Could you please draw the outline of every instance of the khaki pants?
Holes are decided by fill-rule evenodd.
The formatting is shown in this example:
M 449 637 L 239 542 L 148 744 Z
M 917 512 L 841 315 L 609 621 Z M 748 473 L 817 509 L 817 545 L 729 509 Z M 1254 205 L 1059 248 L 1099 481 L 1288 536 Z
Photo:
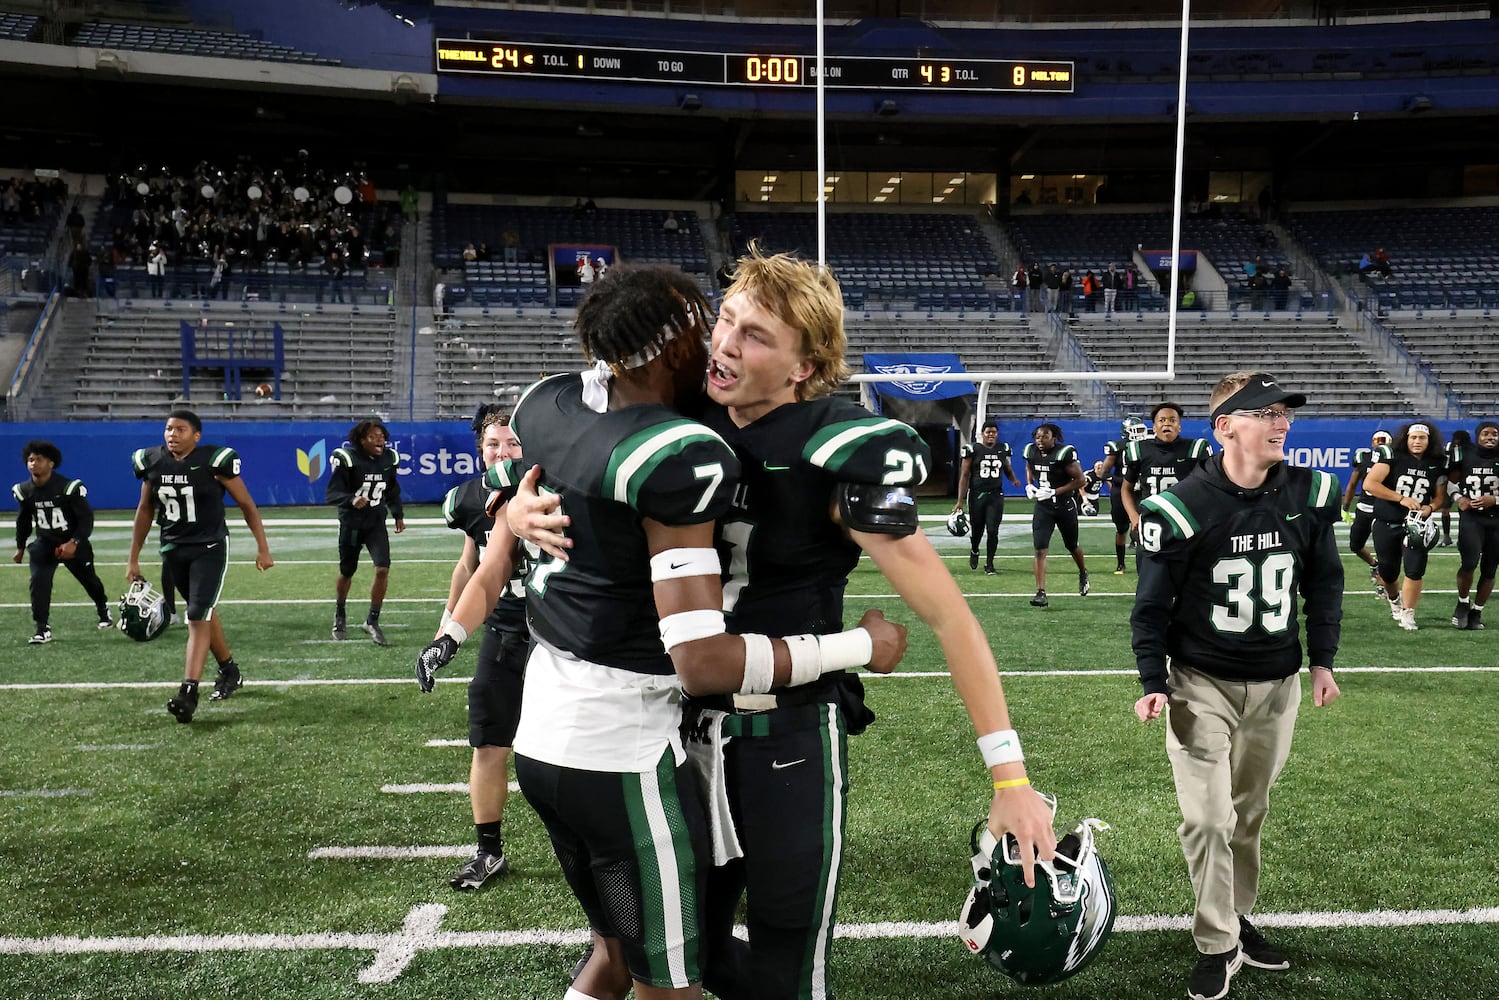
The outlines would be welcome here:
M 1300 674 L 1278 681 L 1258 682 L 1226 681 L 1173 663 L 1169 701 L 1167 746 L 1183 821 L 1178 829 L 1196 900 L 1193 935 L 1200 954 L 1224 953 L 1238 943 L 1238 915 L 1248 915 L 1255 906 L 1260 869 L 1260 831 L 1268 809 L 1269 793 L 1289 755 L 1301 695 Z

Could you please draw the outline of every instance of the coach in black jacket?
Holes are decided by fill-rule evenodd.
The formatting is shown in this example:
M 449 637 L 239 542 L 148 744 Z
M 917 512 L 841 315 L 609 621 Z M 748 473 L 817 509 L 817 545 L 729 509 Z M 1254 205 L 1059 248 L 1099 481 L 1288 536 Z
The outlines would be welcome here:
M 1260 834 L 1271 788 L 1288 756 L 1301 695 L 1299 672 L 1303 662 L 1297 599 L 1303 599 L 1314 703 L 1323 707 L 1340 694 L 1332 669 L 1340 635 L 1343 571 L 1332 527 L 1341 517 L 1337 477 L 1285 463 L 1284 442 L 1304 395 L 1286 391 L 1266 372 L 1238 372 L 1222 378 L 1211 396 L 1213 430 L 1224 450 L 1174 486 L 1141 503 L 1139 580 L 1131 624 L 1137 666 L 1145 694 L 1134 705 L 1141 721 L 1155 720 L 1168 705 L 1167 747 L 1183 817 L 1179 832 L 1196 899 L 1193 934 L 1200 958 L 1187 987 L 1189 997 L 1210 1000 L 1227 995 L 1230 978 L 1243 963 L 1265 969 L 1288 969 L 1289 959 L 1266 941 L 1247 919 L 1255 904 L 1260 870 Z

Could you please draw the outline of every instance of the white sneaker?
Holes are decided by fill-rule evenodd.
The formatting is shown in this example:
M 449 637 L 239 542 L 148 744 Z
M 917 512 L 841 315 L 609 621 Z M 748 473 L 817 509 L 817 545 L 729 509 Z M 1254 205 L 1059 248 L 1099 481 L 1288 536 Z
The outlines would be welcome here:
M 1403 609 L 1397 615 L 1396 620 L 1402 629 L 1409 631 L 1414 631 L 1418 630 L 1418 626 L 1415 621 L 1414 609 Z
M 1398 623 L 1401 619 L 1401 615 L 1403 608 L 1400 598 L 1397 597 L 1389 602 L 1392 619 Z

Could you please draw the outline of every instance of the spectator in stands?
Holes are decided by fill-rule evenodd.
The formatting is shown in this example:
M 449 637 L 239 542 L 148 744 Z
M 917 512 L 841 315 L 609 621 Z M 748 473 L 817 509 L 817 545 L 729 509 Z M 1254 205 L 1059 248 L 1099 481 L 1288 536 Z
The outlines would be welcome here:
M 1244 267 L 1246 277 L 1252 278 L 1263 271 L 1265 265 L 1262 256 L 1257 255 L 1254 260 L 1245 264 Z
M 407 221 L 414 222 L 419 221 L 419 194 L 409 182 L 400 193 L 399 200 L 402 216 Z
M 609 269 L 609 265 L 605 257 L 600 256 L 595 258 L 594 267 L 596 279 L 602 279 Z
M 1370 253 L 1367 251 L 1362 254 L 1358 264 L 1358 270 L 1360 275 L 1365 275 L 1375 267 Z
M 578 257 L 577 274 L 580 284 L 586 288 L 592 284 L 596 276 L 596 271 L 590 258 L 585 254 Z
M 502 243 L 505 263 L 518 263 L 519 251 L 521 240 L 516 222 L 512 220 L 507 222 L 502 234 Z
M 1276 310 L 1286 310 L 1288 303 L 1289 291 L 1292 285 L 1292 280 L 1285 267 L 1279 267 L 1271 282 L 1273 290 L 1274 306 Z
M 662 228 L 663 232 L 673 234 L 679 233 L 679 224 L 675 214 L 669 212 L 663 221 Z
M 1087 312 L 1092 313 L 1096 311 L 1097 295 L 1101 290 L 1101 285 L 1097 277 L 1092 270 L 1087 269 L 1082 279 L 1081 286 Z
M 112 299 L 116 297 L 116 267 L 113 250 L 105 248 L 98 253 L 96 264 L 101 287 L 104 295 Z
M 360 175 L 358 189 L 361 203 L 366 206 L 373 207 L 378 203 L 378 195 L 376 187 L 366 175 Z
M 77 245 L 84 241 L 86 221 L 75 203 L 70 209 L 66 219 L 66 223 L 71 240 Z
M 92 256 L 82 242 L 76 242 L 70 260 L 73 278 L 73 294 L 77 297 L 92 297 L 91 275 Z
M 208 297 L 213 298 L 216 293 L 221 300 L 227 300 L 229 287 L 230 264 L 227 252 L 221 247 L 217 253 L 209 283 Z
M 1012 277 L 1011 283 L 1021 311 L 1025 311 L 1027 306 L 1027 293 L 1029 278 L 1024 263 L 1019 263 Z
M 164 280 L 167 261 L 166 254 L 159 243 L 152 243 L 148 255 L 146 263 L 147 272 L 150 288 L 150 293 L 153 298 L 162 298 L 164 294 Z
M 1063 268 L 1058 278 L 1058 294 L 1056 309 L 1059 313 L 1064 307 L 1069 317 L 1075 316 L 1075 300 L 1073 294 L 1073 277 L 1069 268 Z
M 1388 254 L 1383 247 L 1375 249 L 1372 260 L 1373 269 L 1377 271 L 1383 276 L 1387 278 L 1392 276 L 1392 265 Z
M 435 284 L 433 291 L 433 307 L 434 313 L 439 320 L 445 319 L 449 315 L 450 309 L 447 303 L 445 282 L 440 281 Z
M 1061 271 L 1057 264 L 1053 263 L 1049 267 L 1045 277 L 1045 286 L 1048 292 L 1046 307 L 1048 311 L 1056 311 L 1060 309 L 1061 301 Z
M 1030 307 L 1033 311 L 1044 311 L 1046 307 L 1044 296 L 1046 285 L 1046 276 L 1039 261 L 1033 261 L 1029 267 L 1027 273 Z
M 470 242 L 466 244 L 461 256 L 464 262 L 476 262 L 478 259 L 478 252 L 473 242 Z
M 19 180 L 13 180 L 0 188 L 0 216 L 8 226 L 16 224 L 20 221 L 20 211 L 21 201 Z
M 1265 291 L 1269 284 L 1269 277 L 1262 273 L 1256 273 L 1250 277 L 1247 283 L 1251 293 L 1251 306 L 1256 311 L 1264 310 L 1265 298 Z
M 347 267 L 339 250 L 335 249 L 330 252 L 323 265 L 328 278 L 331 292 L 331 301 L 337 303 L 345 303 L 344 285 L 347 274 Z
M 476 253 L 476 259 L 480 262 L 487 262 L 491 261 L 491 253 L 486 242 L 481 242 L 478 247 Z
M 1101 277 L 1101 284 L 1103 292 L 1106 316 L 1112 315 L 1114 310 L 1118 293 L 1123 287 L 1123 277 L 1114 264 L 1110 263 L 1107 270 Z

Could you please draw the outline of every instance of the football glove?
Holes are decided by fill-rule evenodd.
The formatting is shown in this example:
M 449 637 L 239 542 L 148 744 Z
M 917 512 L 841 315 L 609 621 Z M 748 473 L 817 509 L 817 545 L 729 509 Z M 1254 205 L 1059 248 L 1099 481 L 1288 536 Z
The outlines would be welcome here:
M 420 688 L 425 694 L 434 690 L 436 671 L 450 662 L 456 655 L 459 645 L 450 635 L 440 635 L 425 647 L 418 656 L 415 667 L 415 677 Z
M 1098 510 L 1097 505 L 1085 499 L 1081 503 L 1081 513 L 1085 516 L 1093 516 L 1097 514 Z
M 1345 508 L 1342 512 L 1342 518 L 1345 523 L 1352 523 L 1355 518 L 1353 511 Z
M 1033 500 L 1037 499 L 1038 489 L 1035 484 L 1027 483 L 1025 489 L 1025 494 L 1027 498 Z
M 1046 501 L 1052 499 L 1056 493 L 1055 489 L 1049 486 L 1039 486 L 1036 491 L 1035 500 L 1040 501 Z

